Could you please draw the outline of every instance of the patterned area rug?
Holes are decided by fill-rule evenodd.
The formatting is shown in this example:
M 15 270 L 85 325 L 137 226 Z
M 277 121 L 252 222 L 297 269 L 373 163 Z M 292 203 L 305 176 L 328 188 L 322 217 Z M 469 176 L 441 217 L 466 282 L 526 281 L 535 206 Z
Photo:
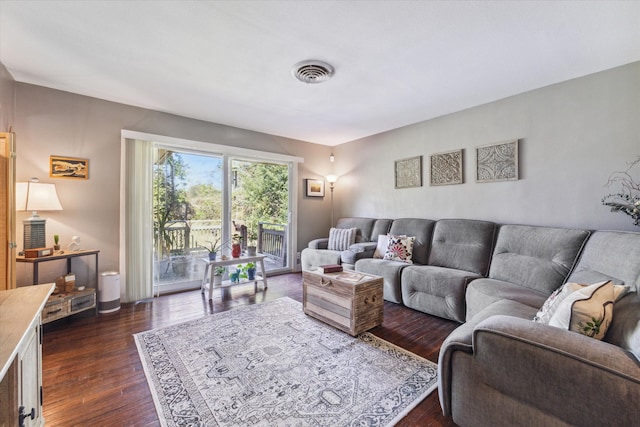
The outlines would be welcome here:
M 243 307 L 172 326 L 136 334 L 135 339 L 162 426 L 378 426 L 393 425 L 437 387 L 437 365 L 367 333 L 354 338 L 304 314 L 300 303 L 286 297 L 271 302 Z

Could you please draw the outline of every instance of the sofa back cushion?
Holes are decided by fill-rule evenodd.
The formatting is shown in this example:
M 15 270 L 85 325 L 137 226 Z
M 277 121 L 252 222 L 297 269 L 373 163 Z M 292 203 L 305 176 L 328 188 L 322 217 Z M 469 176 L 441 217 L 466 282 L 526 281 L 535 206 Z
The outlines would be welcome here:
M 631 291 L 640 290 L 640 233 L 613 231 L 595 231 L 587 242 L 574 270 L 567 281 L 579 283 L 594 283 L 605 280 L 610 280 L 617 284 L 630 286 Z
M 495 223 L 484 221 L 457 219 L 437 220 L 434 228 L 428 265 L 451 268 L 475 273 L 483 276 L 487 275 L 497 228 Z
M 585 241 L 589 235 L 589 231 L 583 230 L 517 225 L 504 225 L 499 228 L 498 235 L 489 271 L 490 278 L 512 283 L 541 292 L 548 295 L 564 283 L 576 260 Z
M 339 218 L 334 228 L 343 229 L 357 228 L 355 241 L 356 243 L 372 241 L 371 236 L 375 224 L 377 220 L 373 218 L 346 217 L 348 218 Z M 377 234 L 376 236 L 375 235 L 377 241 Z
M 413 250 L 412 259 L 413 263 L 422 264 L 427 264 L 432 237 L 433 229 L 435 221 L 426 219 L 404 218 L 393 220 L 389 233 L 392 235 L 404 235 L 408 237 L 415 237 L 413 245 Z
M 373 242 L 377 242 L 379 235 L 386 235 L 389 231 L 393 220 L 389 219 L 377 219 L 374 224 L 371 236 L 370 235 L 369 241 Z

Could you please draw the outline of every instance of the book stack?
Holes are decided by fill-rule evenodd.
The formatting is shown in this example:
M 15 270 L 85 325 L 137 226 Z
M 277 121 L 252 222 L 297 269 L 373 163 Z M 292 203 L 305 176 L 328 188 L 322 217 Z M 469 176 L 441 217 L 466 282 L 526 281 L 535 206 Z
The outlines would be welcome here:
M 323 274 L 330 273 L 340 272 L 344 271 L 342 266 L 337 264 L 332 264 L 334 265 L 327 265 L 319 266 L 317 269 L 319 273 Z

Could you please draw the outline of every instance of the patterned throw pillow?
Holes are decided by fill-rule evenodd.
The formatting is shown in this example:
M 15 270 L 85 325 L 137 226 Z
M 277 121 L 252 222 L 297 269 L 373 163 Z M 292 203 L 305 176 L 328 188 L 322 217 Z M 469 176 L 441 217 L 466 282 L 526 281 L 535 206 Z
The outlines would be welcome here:
M 576 332 L 599 340 L 603 339 L 612 320 L 614 303 L 630 289 L 625 286 L 614 285 L 612 281 L 606 281 L 587 286 L 572 293 L 562 301 L 556 312 L 549 321 L 549 325 Z
M 388 244 L 383 259 L 388 260 L 404 262 L 409 264 L 413 264 L 412 259 L 413 245 L 416 237 L 399 236 L 389 235 Z
M 614 303 L 629 291 L 629 286 L 614 285 L 610 280 L 589 285 L 585 285 L 574 283 L 568 283 L 552 294 L 533 320 L 535 321 L 548 324 L 555 327 L 576 332 L 600 340 L 604 337 L 612 320 Z
M 350 246 L 355 243 L 357 228 L 341 229 L 335 228 L 331 228 L 330 231 L 328 245 L 327 250 L 343 251 L 349 249 Z

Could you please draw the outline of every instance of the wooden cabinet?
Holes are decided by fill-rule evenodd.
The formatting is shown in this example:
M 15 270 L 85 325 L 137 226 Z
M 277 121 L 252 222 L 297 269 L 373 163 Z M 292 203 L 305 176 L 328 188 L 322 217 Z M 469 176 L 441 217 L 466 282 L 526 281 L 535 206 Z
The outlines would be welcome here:
M 305 313 L 354 336 L 381 324 L 383 320 L 383 281 L 382 277 L 353 272 L 320 274 L 309 272 L 303 272 L 303 307 Z
M 2 132 L 0 135 L 0 290 L 15 289 L 15 255 L 16 250 L 15 235 L 15 137 L 13 133 Z
M 54 287 L 52 284 L 16 288 L 12 290 L 0 291 L 0 425 L 18 426 L 21 420 L 25 427 L 44 426 L 42 414 L 42 350 L 41 312 Z

